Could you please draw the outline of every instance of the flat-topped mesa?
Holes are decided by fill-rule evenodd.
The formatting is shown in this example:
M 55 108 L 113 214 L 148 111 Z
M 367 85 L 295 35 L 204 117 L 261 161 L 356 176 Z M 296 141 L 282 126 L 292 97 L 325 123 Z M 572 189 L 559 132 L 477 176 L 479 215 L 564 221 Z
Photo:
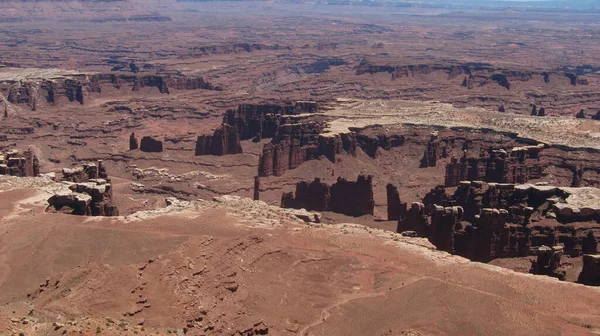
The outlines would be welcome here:
M 359 175 L 356 182 L 346 180 L 342 178 L 338 178 L 337 182 L 330 186 L 323 182 L 318 177 L 310 183 L 304 181 L 296 183 L 296 193 L 283 193 L 281 205 L 284 208 L 306 209 L 310 211 L 330 211 L 356 217 L 374 213 L 374 206 L 372 176 L 367 176 Z
M 450 163 L 446 165 L 445 184 L 446 187 L 458 186 L 459 182 L 465 180 L 504 183 L 525 183 L 532 179 L 536 179 L 541 177 L 543 168 L 539 158 L 540 153 L 544 146 L 542 145 L 517 147 L 509 151 L 501 149 L 495 150 L 491 149 L 486 153 L 482 151 L 478 157 L 468 157 L 468 153 L 466 150 L 461 159 L 452 158 Z
M 109 181 L 102 179 L 91 179 L 86 182 L 72 183 L 74 182 L 63 182 L 69 184 L 69 192 L 61 192 L 52 196 L 48 200 L 49 206 L 60 212 L 64 212 L 76 215 L 89 216 L 118 216 L 118 210 L 112 199 L 112 187 Z
M 324 123 L 308 122 L 306 123 L 284 124 L 279 126 L 276 136 L 268 143 L 264 145 L 263 152 L 259 158 L 258 175 L 262 177 L 273 176 L 281 176 L 287 171 L 296 168 L 306 161 L 318 159 L 323 156 L 335 163 L 337 155 L 343 154 L 356 155 L 356 140 L 353 133 L 337 134 L 321 134 L 324 128 Z
M 237 128 L 231 126 L 227 124 L 223 124 L 217 128 L 212 136 L 202 135 L 197 138 L 195 153 L 196 156 L 207 155 L 212 155 L 221 156 L 229 154 L 235 154 L 242 153 L 242 148 L 240 142 L 240 137 Z
M 297 103 L 284 105 L 266 104 L 245 104 L 241 105 L 236 109 L 227 111 L 223 119 L 223 123 L 237 128 L 241 140 L 247 140 L 255 138 L 263 139 L 264 138 L 273 138 L 277 135 L 278 125 L 286 123 L 286 118 L 282 118 L 285 116 L 297 115 L 307 113 L 314 113 L 318 111 L 318 106 L 316 102 L 295 102 Z
M 144 136 L 141 141 L 140 146 L 140 150 L 144 152 L 162 152 L 163 150 L 163 142 L 152 137 L 148 136 Z
M 40 172 L 39 162 L 38 157 L 34 155 L 32 150 L 27 150 L 22 153 L 17 150 L 11 150 L 4 153 L 0 153 L 0 175 L 8 175 L 22 177 L 32 177 L 39 176 Z

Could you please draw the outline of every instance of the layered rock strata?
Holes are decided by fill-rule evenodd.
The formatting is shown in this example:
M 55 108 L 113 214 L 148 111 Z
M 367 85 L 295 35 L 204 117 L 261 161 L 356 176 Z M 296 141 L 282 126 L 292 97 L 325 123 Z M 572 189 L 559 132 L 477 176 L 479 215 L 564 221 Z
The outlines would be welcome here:
M 458 185 L 460 181 L 481 181 L 503 183 L 524 183 L 532 179 L 536 179 L 542 177 L 542 166 L 539 159 L 540 152 L 543 148 L 543 144 L 538 146 L 529 146 L 514 148 L 508 152 L 504 150 L 490 150 L 486 153 L 482 151 L 479 157 L 468 157 L 466 150 L 460 160 L 452 158 L 450 163 L 446 165 L 445 186 L 450 187 Z
M 11 150 L 0 156 L 0 175 L 8 175 L 22 177 L 30 176 L 31 177 L 39 176 L 40 172 L 40 165 L 37 157 L 30 149 L 22 153 L 17 150 Z
M 120 74 L 66 74 L 48 78 L 17 80 L 5 80 L 0 82 L 0 92 L 6 97 L 8 102 L 13 104 L 28 105 L 34 110 L 40 106 L 76 102 L 83 105 L 89 95 L 101 95 L 103 91 L 120 90 L 138 91 L 145 87 L 156 87 L 160 93 L 169 94 L 171 89 L 180 90 L 194 90 L 198 89 L 215 90 L 221 90 L 199 77 L 194 77 L 150 74 L 136 74 L 132 75 Z
M 49 205 L 57 211 L 64 212 L 66 208 L 70 214 L 86 216 L 118 216 L 118 211 L 117 206 L 113 204 L 112 197 L 112 187 L 109 181 L 102 179 L 90 179 L 89 181 L 77 183 L 69 182 L 62 182 L 68 184 L 69 191 L 65 192 L 59 192 L 48 199 Z
M 406 216 L 399 221 L 398 231 L 414 231 L 427 238 L 440 249 L 463 256 L 472 260 L 487 261 L 497 258 L 524 256 L 535 254 L 534 247 L 563 245 L 565 253 L 575 258 L 585 253 L 597 253 L 597 238 L 600 234 L 600 225 L 583 226 L 572 224 L 578 222 L 597 223 L 600 218 L 600 188 L 565 188 L 546 186 L 501 184 L 463 181 L 452 195 L 447 194 L 443 186 L 436 187 L 424 197 L 422 203 L 413 203 Z
M 303 208 L 312 211 L 330 211 L 356 217 L 364 215 L 373 214 L 375 204 L 373 196 L 373 190 L 372 177 L 360 175 L 355 182 L 346 180 L 342 178 L 338 178 L 337 182 L 330 186 L 323 182 L 318 178 L 310 183 L 304 181 L 297 183 L 295 195 L 293 192 L 283 194 L 281 204 L 282 208 L 294 208 L 299 209 Z
M 221 156 L 229 154 L 235 154 L 242 153 L 242 148 L 240 142 L 240 137 L 237 128 L 231 126 L 227 124 L 223 124 L 217 128 L 212 136 L 203 135 L 198 137 L 196 142 L 195 153 L 196 156 L 207 155 L 212 155 Z

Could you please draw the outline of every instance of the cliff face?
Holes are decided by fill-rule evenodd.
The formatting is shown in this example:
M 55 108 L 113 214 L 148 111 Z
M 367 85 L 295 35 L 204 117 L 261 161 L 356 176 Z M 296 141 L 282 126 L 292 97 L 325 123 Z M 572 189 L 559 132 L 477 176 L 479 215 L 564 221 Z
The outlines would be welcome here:
M 224 116 L 223 123 L 231 126 L 237 128 L 241 140 L 246 140 L 254 138 L 262 139 L 263 138 L 272 138 L 276 136 L 280 124 L 286 123 L 286 116 L 295 115 L 305 113 L 313 113 L 317 111 L 318 105 L 314 102 L 295 102 L 297 103 L 284 105 L 268 104 L 245 104 L 241 105 L 236 109 L 228 110 Z
M 144 152 L 162 152 L 163 150 L 163 142 L 159 140 L 153 138 L 149 136 L 146 136 L 142 138 L 140 145 L 140 150 Z
M 240 138 L 237 129 L 227 124 L 222 124 L 214 133 L 212 136 L 201 135 L 197 139 L 195 153 L 196 156 L 205 155 L 215 155 L 220 156 L 228 154 L 235 154 L 242 153 L 242 148 L 240 144 Z
M 583 78 L 574 73 L 561 71 L 549 71 L 521 70 L 498 68 L 491 65 L 482 63 L 476 64 L 413 64 L 407 65 L 377 64 L 365 59 L 355 69 L 356 75 L 381 73 L 386 72 L 391 74 L 391 80 L 401 80 L 405 77 L 413 77 L 417 75 L 424 75 L 435 73 L 451 78 L 457 77 L 464 78 L 461 85 L 470 88 L 493 84 L 499 85 L 507 90 L 511 89 L 511 83 L 516 82 L 527 82 L 537 77 L 547 84 L 555 80 L 565 80 L 571 85 L 588 85 L 587 81 Z
M 70 103 L 75 102 L 83 105 L 90 95 L 102 95 L 103 91 L 125 90 L 132 91 L 138 91 L 146 87 L 156 87 L 160 93 L 169 94 L 171 90 L 195 90 L 199 89 L 210 90 L 221 90 L 206 82 L 200 77 L 193 77 L 162 75 L 149 75 L 83 74 L 72 74 L 49 79 L 13 80 L 6 80 L 0 81 L 0 92 L 6 97 L 8 102 L 13 104 L 28 105 L 33 111 L 42 106 Z
M 406 217 L 407 209 L 407 204 L 401 202 L 399 193 L 397 187 L 392 184 L 388 184 L 386 187 L 387 203 L 387 210 L 388 220 L 398 220 L 402 219 Z
M 304 181 L 297 184 L 295 193 L 286 193 L 282 195 L 282 199 L 281 206 L 285 208 L 303 208 L 308 210 L 325 211 L 330 211 L 356 217 L 374 213 L 374 205 L 372 177 L 360 175 L 356 181 L 349 181 L 342 178 L 338 178 L 337 182 L 330 186 L 316 178 L 313 182 L 309 183 Z
M 415 203 L 409 210 L 406 216 L 399 221 L 398 231 L 412 230 L 427 238 L 440 249 L 474 260 L 487 262 L 495 258 L 500 258 L 533 255 L 537 252 L 533 249 L 543 245 L 554 246 L 560 243 L 564 246 L 564 252 L 573 257 L 580 256 L 584 253 L 597 253 L 597 237 L 600 233 L 600 226 L 589 227 L 581 227 L 568 224 L 573 222 L 596 221 L 600 218 L 600 212 L 582 209 L 590 206 L 581 203 L 583 198 L 593 203 L 595 188 L 563 188 L 527 185 L 502 184 L 464 181 L 460 183 L 453 195 L 448 195 L 443 185 L 435 188 L 423 198 L 422 203 Z
M 262 154 L 259 159 L 259 176 L 282 176 L 286 171 L 294 169 L 304 162 L 311 160 L 317 159 L 323 156 L 332 162 L 336 162 L 336 156 L 344 153 L 352 155 L 356 155 L 356 142 L 353 134 L 320 135 L 319 133 L 312 133 L 308 136 L 304 133 L 297 133 L 293 132 L 275 138 L 264 146 Z M 286 128 L 285 124 L 282 128 Z
M 543 148 L 543 144 L 539 146 L 529 146 L 516 148 L 508 152 L 505 150 L 491 150 L 487 153 L 481 152 L 479 157 L 473 158 L 469 158 L 466 151 L 460 161 L 454 158 L 446 165 L 445 186 L 449 187 L 456 186 L 462 181 L 481 181 L 503 183 L 525 183 L 531 179 L 537 179 L 541 177 L 543 168 L 539 159 L 539 155 Z

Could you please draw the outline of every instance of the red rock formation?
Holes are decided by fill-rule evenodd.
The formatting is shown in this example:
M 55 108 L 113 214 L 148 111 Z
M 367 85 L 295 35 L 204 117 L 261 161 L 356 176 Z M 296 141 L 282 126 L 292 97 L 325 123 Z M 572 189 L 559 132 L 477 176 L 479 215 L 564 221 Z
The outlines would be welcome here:
M 40 172 L 39 161 L 30 149 L 21 154 L 18 150 L 12 150 L 0 155 L 0 175 L 8 175 L 22 177 L 28 177 L 39 176 Z
M 568 224 L 561 224 L 578 220 L 577 218 L 565 217 L 557 206 L 564 202 L 565 194 L 562 188 L 526 186 L 517 187 L 511 184 L 503 184 L 465 181 L 459 185 L 453 195 L 448 195 L 444 187 L 438 186 L 425 196 L 423 200 L 424 206 L 410 209 L 405 219 L 399 220 L 399 230 L 418 231 L 419 235 L 427 237 L 435 244 L 441 239 L 434 236 L 433 218 L 435 209 L 442 207 L 460 206 L 464 211 L 461 224 L 457 223 L 454 233 L 453 253 L 475 260 L 486 262 L 495 258 L 526 256 L 532 254 L 532 247 L 547 246 L 555 246 L 560 243 L 564 246 L 564 252 L 573 257 L 579 256 L 583 253 L 595 253 L 597 249 L 597 241 L 594 232 Z M 540 225 L 535 223 L 543 220 L 547 223 L 550 216 L 557 219 L 552 223 Z M 432 226 L 427 224 L 427 216 L 431 216 Z M 444 249 L 449 251 L 447 241 L 442 243 Z M 581 220 L 590 220 L 585 215 Z M 600 226 L 593 231 L 600 232 Z M 551 199 L 558 203 L 548 203 Z
M 260 196 L 260 178 L 259 176 L 255 176 L 254 181 L 254 195 L 253 199 L 255 200 L 259 200 Z
M 149 136 L 146 136 L 142 138 L 140 146 L 140 150 L 144 152 L 162 152 L 163 150 L 163 145 L 162 141 L 158 140 L 155 139 Z
M 407 208 L 407 203 L 401 203 L 400 196 L 397 188 L 393 184 L 389 184 L 386 186 L 387 196 L 387 208 L 388 220 L 399 220 L 406 216 Z
M 600 285 L 600 255 L 594 254 L 588 254 L 583 256 L 583 268 L 578 278 L 578 282 L 588 285 L 592 285 L 596 286 Z
M 369 135 L 359 133 L 355 136 L 357 145 L 368 155 L 373 158 L 377 157 L 378 147 L 386 150 L 403 145 L 405 141 L 405 137 L 402 135 L 389 135 L 385 134 Z
M 265 104 L 259 105 L 246 104 L 238 106 L 237 110 L 228 110 L 224 117 L 223 123 L 237 128 L 241 140 L 248 140 L 256 137 L 263 138 L 274 138 L 277 134 L 279 125 L 285 123 L 284 116 L 305 113 L 315 113 L 318 105 L 314 102 L 296 102 L 298 103 L 287 105 L 269 105 Z
M 230 154 L 235 154 L 242 153 L 242 148 L 240 142 L 240 138 L 237 129 L 227 124 L 223 124 L 218 128 L 217 128 L 212 136 L 201 135 L 197 139 L 195 153 L 196 156 L 205 155 L 215 155 L 220 156 Z
M 421 158 L 420 168 L 435 167 L 437 164 L 437 160 L 441 157 L 440 144 L 437 133 L 433 133 L 425 151 L 422 160 Z
M 537 107 L 536 105 L 532 105 L 534 106 L 532 107 L 530 115 L 533 116 L 537 116 L 538 114 Z
M 353 133 L 329 135 L 321 135 L 323 128 L 322 123 L 304 123 L 302 124 L 284 124 L 279 126 L 277 134 L 270 143 L 266 144 L 263 148 L 263 153 L 259 158 L 259 164 L 258 173 L 260 177 L 271 176 L 282 176 L 286 171 L 297 168 L 301 164 L 306 161 L 317 159 L 323 156 L 335 163 L 337 155 L 345 153 L 345 154 L 356 155 L 356 141 Z
M 67 181 L 76 183 L 87 182 L 91 180 L 98 179 L 107 179 L 106 171 L 102 160 L 98 160 L 97 163 L 85 163 L 81 166 L 73 168 L 63 168 L 62 173 L 63 174 L 62 181 Z
M 295 196 L 291 193 L 287 193 L 282 196 L 282 201 L 281 206 L 288 208 L 304 208 L 310 211 L 314 210 L 319 211 L 331 211 L 357 217 L 368 214 L 373 214 L 374 210 L 374 205 L 372 179 L 371 175 L 367 177 L 360 175 L 356 182 L 348 181 L 339 177 L 337 182 L 331 186 L 326 185 L 317 177 L 312 183 L 302 182 L 297 183 Z
M 536 179 L 541 177 L 542 171 L 542 165 L 539 159 L 542 146 L 526 146 L 524 147 L 514 148 L 508 152 L 505 150 L 490 150 L 486 156 L 485 152 L 481 152 L 479 158 L 469 158 L 466 150 L 461 159 L 452 158 L 450 163 L 446 165 L 445 186 L 449 187 L 458 185 L 460 181 L 481 181 L 503 183 L 524 183 L 531 179 Z
M 537 249 L 537 260 L 532 263 L 531 273 L 545 275 L 555 277 L 564 280 L 566 274 L 565 270 L 561 268 L 561 260 L 563 253 L 563 248 L 560 246 L 546 247 L 548 246 L 542 246 Z
M 48 199 L 48 204 L 57 211 L 64 211 L 65 206 L 71 213 L 75 215 L 96 216 L 118 216 L 118 208 L 113 204 L 112 197 L 112 187 L 109 181 L 102 179 L 93 179 L 87 182 L 73 183 L 68 187 L 73 192 L 70 194 L 60 194 L 54 195 Z
M 135 137 L 135 133 L 132 132 L 129 139 L 129 146 L 130 150 L 137 150 L 139 147 L 138 139 Z
M 270 142 L 263 145 L 263 153 L 259 157 L 258 176 L 263 177 L 272 176 L 274 171 L 273 165 L 274 161 L 274 156 L 275 146 Z
M 1 89 L 9 102 L 15 104 L 28 104 L 34 111 L 39 103 L 48 104 L 56 104 L 60 102 L 77 102 L 83 105 L 87 94 L 101 94 L 103 88 L 118 89 L 125 87 L 137 91 L 145 87 L 157 87 L 160 93 L 168 94 L 171 88 L 178 90 L 195 90 L 199 89 L 214 90 L 223 90 L 219 87 L 215 87 L 200 77 L 173 76 L 167 75 L 148 75 L 80 74 L 54 78 L 50 80 L 35 80 L 19 82 L 3 82 L 3 88 Z
M 540 108 L 538 114 L 536 115 L 541 116 L 546 116 L 546 113 L 545 108 Z
M 407 231 L 411 231 L 416 232 L 418 236 L 423 237 L 427 236 L 428 230 L 428 218 L 425 212 L 425 207 L 423 203 L 415 202 L 411 204 L 410 210 L 408 210 L 405 218 L 401 218 L 398 223 L 397 232 L 400 233 Z
M 81 166 L 73 168 L 63 168 L 62 172 L 63 176 L 62 180 L 69 184 L 69 189 L 73 192 L 70 194 L 58 194 L 51 197 L 47 202 L 57 211 L 64 212 L 64 208 L 69 209 L 69 213 L 77 215 L 96 216 L 118 216 L 119 212 L 117 207 L 113 202 L 113 198 L 111 181 L 108 177 L 102 160 L 98 160 L 97 163 L 85 163 Z
M 373 191 L 372 176 L 367 176 L 359 175 L 356 182 L 348 181 L 339 177 L 337 182 L 331 186 L 331 203 L 330 207 L 333 212 L 341 213 L 356 217 L 368 214 L 373 215 L 375 205 Z
M 586 236 L 582 241 L 582 253 L 585 254 L 597 254 L 598 252 L 598 246 L 597 248 L 598 243 L 592 231 L 589 231 Z
M 454 252 L 454 239 L 456 226 L 461 221 L 463 210 L 461 207 L 449 207 L 433 206 L 431 213 L 431 225 L 428 232 L 429 240 L 440 250 L 452 253 Z

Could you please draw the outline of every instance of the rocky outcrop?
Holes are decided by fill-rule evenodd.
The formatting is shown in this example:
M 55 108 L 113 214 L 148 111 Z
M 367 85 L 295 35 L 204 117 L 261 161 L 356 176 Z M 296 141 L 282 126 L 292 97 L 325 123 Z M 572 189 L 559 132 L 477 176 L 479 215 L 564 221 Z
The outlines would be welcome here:
M 440 250 L 452 253 L 454 252 L 454 243 L 455 231 L 457 224 L 461 221 L 463 210 L 461 207 L 450 207 L 434 206 L 431 210 L 431 224 L 428 233 L 430 241 Z
M 421 158 L 420 168 L 436 167 L 437 161 L 441 155 L 440 149 L 440 145 L 437 132 L 431 134 L 431 138 L 426 148 L 422 160 Z
M 89 181 L 77 183 L 67 182 L 69 191 L 67 192 L 59 192 L 48 199 L 49 205 L 57 211 L 64 212 L 66 207 L 68 213 L 76 215 L 93 216 L 118 216 L 118 210 L 112 201 L 112 187 L 109 181 L 102 179 L 90 179 Z
M 543 168 L 539 158 L 544 145 L 532 146 L 516 147 L 509 151 L 501 149 L 497 150 L 490 149 L 487 153 L 481 151 L 479 157 L 468 157 L 468 153 L 466 150 L 461 159 L 452 158 L 450 163 L 446 165 L 445 182 L 445 186 L 449 187 L 459 185 L 460 181 L 479 181 L 503 183 L 524 183 L 532 179 L 536 179 L 541 177 Z
M 258 200 L 260 199 L 260 178 L 259 176 L 255 176 L 254 181 L 254 187 L 253 200 L 257 201 Z
M 149 136 L 146 136 L 142 138 L 140 146 L 140 150 L 144 152 L 162 152 L 163 150 L 163 142 L 159 140 L 157 140 Z
M 55 211 L 64 212 L 77 215 L 94 216 L 118 216 L 118 211 L 117 206 L 113 203 L 111 182 L 108 178 L 106 170 L 102 160 L 99 160 L 95 163 L 85 163 L 81 166 L 73 168 L 63 168 L 62 173 L 63 174 L 62 181 L 68 188 L 59 192 L 49 198 L 48 203 Z
M 107 179 L 108 177 L 102 160 L 99 160 L 95 163 L 85 163 L 81 166 L 73 168 L 63 168 L 62 171 L 63 176 L 62 181 L 75 182 L 73 183 L 87 182 L 91 180 L 100 179 Z
M 585 254 L 597 254 L 598 252 L 598 241 L 594 235 L 593 231 L 588 231 L 586 237 L 582 239 L 582 253 Z
M 563 255 L 563 246 L 556 246 L 550 247 L 543 245 L 537 249 L 537 259 L 532 264 L 530 273 L 544 275 L 555 277 L 564 280 L 566 272 L 561 266 L 561 259 Z
M 404 135 L 389 135 L 385 133 L 372 135 L 363 134 L 359 132 L 355 135 L 357 144 L 366 154 L 373 158 L 377 158 L 378 148 L 381 148 L 385 150 L 389 150 L 396 147 L 402 146 L 405 142 L 406 139 Z
M 387 197 L 387 210 L 388 220 L 399 220 L 405 217 L 407 212 L 407 204 L 401 202 L 399 193 L 397 187 L 392 184 L 388 184 L 386 187 Z
M 318 105 L 314 102 L 297 102 L 293 104 L 281 105 L 255 104 L 244 104 L 239 106 L 234 110 L 228 110 L 224 116 L 223 123 L 236 128 L 240 136 L 240 140 L 248 140 L 257 137 L 261 139 L 266 138 L 274 138 L 277 134 L 279 125 L 287 122 L 286 116 L 296 115 L 304 113 L 313 113 L 317 111 Z
M 427 235 L 428 227 L 428 217 L 426 213 L 424 204 L 419 202 L 413 202 L 405 217 L 400 219 L 398 224 L 397 231 L 398 233 L 407 232 L 405 231 L 415 232 L 417 236 L 424 237 Z
M 324 157 L 328 159 L 332 162 L 335 162 L 338 155 L 343 154 L 356 155 L 356 140 L 353 133 L 339 134 L 320 134 L 323 129 L 323 123 L 304 123 L 300 124 L 283 124 L 278 127 L 277 135 L 273 138 L 271 142 L 264 145 L 263 152 L 259 158 L 258 175 L 262 177 L 271 176 L 282 176 L 286 171 L 294 169 L 304 162 Z
M 136 134 L 132 132 L 129 139 L 129 149 L 132 150 L 136 150 L 139 148 L 139 144 L 138 140 L 135 135 Z
M 398 222 L 398 231 L 415 231 L 421 236 L 429 238 L 432 243 L 440 248 L 473 260 L 486 262 L 496 258 L 523 256 L 535 254 L 533 247 L 564 245 L 564 253 L 576 258 L 583 253 L 597 253 L 597 240 L 596 235 L 600 234 L 600 225 L 591 229 L 568 224 L 579 221 L 598 221 L 597 201 L 600 197 L 600 189 L 592 188 L 560 188 L 547 186 L 519 185 L 463 181 L 450 196 L 443 186 L 436 187 L 423 198 L 423 203 L 414 203 L 405 217 Z M 461 207 L 461 221 L 455 221 L 452 246 L 448 246 L 450 240 L 443 211 L 453 207 Z M 445 232 L 442 238 L 439 232 Z
M 581 272 L 578 278 L 578 282 L 588 285 L 600 286 L 600 255 L 596 254 L 589 254 L 583 256 L 583 267 Z
M 323 182 L 318 177 L 312 183 L 304 182 L 297 183 L 295 193 L 283 193 L 281 205 L 284 208 L 294 208 L 298 209 L 302 208 L 312 211 L 330 211 L 356 217 L 374 213 L 374 205 L 372 177 L 360 175 L 355 183 L 342 178 L 338 178 L 337 182 L 330 186 Z
M 22 177 L 30 177 L 39 176 L 40 172 L 39 160 L 30 149 L 22 153 L 17 150 L 11 150 L 0 155 L 0 175 L 8 175 Z
M 195 153 L 196 156 L 207 155 L 212 155 L 221 156 L 229 154 L 235 154 L 242 153 L 242 148 L 240 142 L 240 138 L 237 129 L 227 124 L 223 124 L 217 128 L 212 136 L 201 135 L 197 139 Z

